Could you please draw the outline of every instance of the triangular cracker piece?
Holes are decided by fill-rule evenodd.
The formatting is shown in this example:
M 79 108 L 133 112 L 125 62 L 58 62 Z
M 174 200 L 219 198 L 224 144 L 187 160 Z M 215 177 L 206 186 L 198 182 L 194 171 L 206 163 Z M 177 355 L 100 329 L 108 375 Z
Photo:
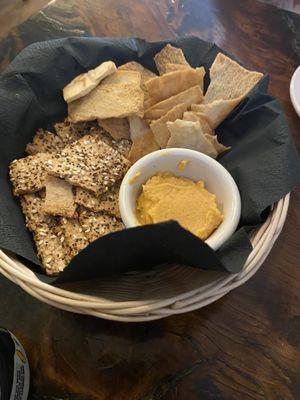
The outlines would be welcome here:
M 151 122 L 150 127 L 154 135 L 156 141 L 161 148 L 165 148 L 170 137 L 170 132 L 168 128 L 166 123 L 169 121 L 174 121 L 177 119 L 181 119 L 184 112 L 188 107 L 184 104 L 178 104 L 170 110 L 160 118 Z
M 149 124 L 143 119 L 137 116 L 130 116 L 128 118 L 130 129 L 130 139 L 133 141 L 137 139 L 138 137 L 142 136 L 149 131 Z
M 191 104 L 199 103 L 203 100 L 203 95 L 202 91 L 198 85 L 190 88 L 178 94 L 160 102 L 151 107 L 145 111 L 144 117 L 151 120 L 158 119 L 165 114 L 174 107 L 179 104 L 185 104 L 187 108 L 191 106 Z
M 200 86 L 201 90 L 203 90 L 203 78 L 205 74 L 205 71 L 203 67 L 194 69 L 190 68 L 181 71 L 177 71 L 171 72 L 162 76 L 151 79 L 145 83 L 145 85 L 149 95 L 151 101 L 159 102 L 186 90 L 196 85 Z
M 188 62 L 186 60 L 182 50 L 173 46 L 169 44 L 167 44 L 161 51 L 154 56 L 154 59 L 155 63 L 160 75 L 164 74 L 166 69 L 166 64 L 169 63 L 179 64 L 189 66 Z
M 141 84 L 141 73 L 138 71 L 120 70 L 122 71 L 118 70 L 103 80 L 101 83 L 102 87 L 104 85 L 122 83 L 132 83 L 140 86 Z
M 170 72 L 179 71 L 185 70 L 191 68 L 191 66 L 182 64 L 168 63 L 166 63 L 165 66 L 165 74 Z
M 183 118 L 181 119 L 188 121 L 200 122 L 201 127 L 204 134 L 214 135 L 214 132 L 209 123 L 207 119 L 204 114 L 198 113 L 194 111 L 187 111 L 183 113 Z
M 217 135 L 215 135 L 205 134 L 206 139 L 212 143 L 216 150 L 218 154 L 220 154 L 230 149 L 230 147 L 227 147 L 223 145 L 223 144 L 218 141 L 218 139 Z
M 236 106 L 240 103 L 240 99 L 226 100 L 217 100 L 209 104 L 191 104 L 191 110 L 204 115 L 212 129 L 214 129 L 224 121 L 224 120 Z
M 143 66 L 139 63 L 134 61 L 131 61 L 118 67 L 118 70 L 122 70 L 137 71 L 141 73 L 141 85 L 143 86 L 144 83 L 148 80 L 152 78 L 156 77 L 156 74 Z
M 63 94 L 65 101 L 69 103 L 86 95 L 92 91 L 104 78 L 113 73 L 117 69 L 115 64 L 111 61 L 108 61 L 101 64 L 96 68 L 85 73 L 81 74 L 74 79 L 67 85 L 63 88 Z
M 114 140 L 119 140 L 123 138 L 128 139 L 130 139 L 130 132 L 128 120 L 125 118 L 110 118 L 106 119 L 98 119 L 98 124 L 113 137 Z
M 74 197 L 71 185 L 67 182 L 61 179 L 48 175 L 45 182 L 46 194 L 44 202 L 44 211 L 45 213 L 57 216 L 62 216 L 70 218 L 74 217 L 76 210 L 76 205 L 74 201 Z
M 217 153 L 214 146 L 211 142 L 207 140 L 202 130 L 199 122 L 186 121 L 177 119 L 175 122 L 167 122 L 167 125 L 170 132 L 170 138 L 167 144 L 168 149 L 173 147 L 186 148 L 198 151 L 210 156 L 216 159 Z
M 150 153 L 154 151 L 159 150 L 159 147 L 155 140 L 154 136 L 151 130 L 150 130 L 142 136 L 140 136 L 133 141 L 131 149 L 128 158 L 132 164 L 133 163 L 137 161 L 137 160 Z
M 102 86 L 101 84 L 84 97 L 69 103 L 68 108 L 69 120 L 72 122 L 88 121 L 96 119 L 117 118 L 121 118 L 136 114 L 136 115 L 143 116 L 144 93 L 140 86 L 133 83 L 120 83 L 118 84 L 107 84 Z

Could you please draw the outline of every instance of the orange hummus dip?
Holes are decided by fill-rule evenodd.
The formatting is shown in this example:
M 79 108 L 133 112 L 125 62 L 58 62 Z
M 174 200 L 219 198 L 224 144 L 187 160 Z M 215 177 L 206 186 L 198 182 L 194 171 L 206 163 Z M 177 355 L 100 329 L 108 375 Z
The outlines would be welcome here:
M 177 221 L 180 225 L 194 234 L 203 240 L 207 239 L 223 220 L 223 216 L 216 204 L 216 196 L 205 189 L 203 181 L 195 182 L 189 179 L 176 176 L 168 172 L 159 172 L 148 180 L 142 187 L 142 192 L 138 198 L 136 206 L 138 220 L 141 225 L 161 222 L 171 220 Z

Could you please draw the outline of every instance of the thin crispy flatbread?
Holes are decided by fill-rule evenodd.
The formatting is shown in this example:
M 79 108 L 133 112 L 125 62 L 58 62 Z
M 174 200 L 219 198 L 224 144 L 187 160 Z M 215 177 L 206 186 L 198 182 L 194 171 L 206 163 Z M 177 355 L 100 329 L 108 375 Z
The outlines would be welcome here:
M 210 156 L 213 158 L 216 158 L 217 152 L 214 146 L 205 136 L 202 130 L 199 122 L 188 121 L 180 120 L 179 119 L 173 122 L 167 122 L 167 125 L 170 132 L 170 138 L 167 144 L 167 148 L 173 147 L 186 148 L 198 151 Z
M 191 66 L 182 64 L 168 63 L 166 63 L 165 66 L 165 74 L 171 72 L 177 71 L 184 70 L 191 68 Z
M 160 75 L 164 74 L 165 72 L 166 67 L 165 67 L 167 63 L 171 63 L 185 65 L 189 66 L 189 65 L 185 58 L 183 51 L 179 48 L 177 48 L 169 44 L 167 44 L 161 51 L 154 56 L 154 59 L 155 63 Z
M 158 119 L 165 114 L 174 107 L 179 104 L 185 104 L 187 108 L 191 106 L 191 104 L 196 104 L 201 102 L 203 98 L 203 94 L 201 88 L 200 90 L 199 84 L 195 86 L 190 88 L 178 94 L 160 102 L 151 107 L 145 111 L 144 117 L 151 120 Z
M 214 129 L 224 121 L 224 120 L 236 106 L 240 103 L 240 99 L 235 99 L 231 100 L 217 100 L 209 104 L 191 104 L 191 110 L 204 115 L 212 129 Z
M 98 119 L 98 124 L 113 137 L 114 140 L 119 140 L 123 138 L 126 139 L 130 139 L 130 132 L 128 120 L 125 118 L 110 118 L 106 119 Z
M 168 128 L 166 123 L 169 121 L 174 121 L 177 119 L 181 119 L 183 115 L 184 111 L 186 111 L 187 107 L 185 104 L 178 104 L 170 110 L 159 119 L 154 121 L 149 125 L 154 135 L 156 141 L 161 148 L 165 148 L 170 137 L 170 132 Z
M 151 79 L 157 76 L 156 74 L 143 66 L 139 63 L 134 61 L 131 61 L 118 67 L 118 70 L 122 70 L 137 71 L 141 73 L 141 86 L 150 79 Z
M 209 123 L 207 119 L 203 113 L 201 113 L 193 111 L 187 111 L 183 113 L 183 120 L 198 122 L 200 122 L 201 127 L 204 134 L 214 135 L 214 132 Z
M 218 154 L 220 154 L 230 149 L 230 147 L 227 147 L 223 145 L 223 144 L 218 141 L 218 139 L 217 135 L 215 135 L 205 134 L 206 139 L 212 143 L 216 150 Z
M 125 70 L 117 70 L 102 81 L 101 83 L 102 87 L 104 85 L 124 83 L 132 83 L 137 85 L 141 85 L 141 74 L 139 71 Z
M 230 100 L 239 99 L 240 102 L 258 82 L 263 77 L 262 73 L 247 70 L 228 57 L 221 53 L 218 53 L 210 69 L 210 77 L 211 81 L 204 98 L 204 103 L 207 104 L 217 100 Z
M 149 124 L 143 119 L 137 116 L 130 116 L 128 118 L 130 129 L 130 139 L 133 141 L 137 139 L 138 137 L 142 136 L 146 133 L 149 132 Z
M 155 78 L 148 80 L 145 84 L 147 90 L 151 101 L 158 102 L 162 101 L 168 98 L 184 91 L 196 85 L 200 86 L 201 90 L 203 90 L 203 78 L 205 74 L 205 71 L 203 67 L 194 69 L 190 68 L 184 70 L 171 72 Z
M 148 132 L 141 136 L 140 136 L 133 141 L 131 149 L 128 158 L 131 163 L 133 163 L 144 156 L 154 151 L 159 150 L 159 147 L 155 140 L 153 133 L 149 130 Z
M 136 115 L 143 116 L 143 111 L 144 93 L 140 86 L 133 83 L 121 83 L 117 84 L 98 85 L 94 90 L 84 97 L 74 101 L 68 105 L 69 120 L 72 122 L 88 121 L 96 119 L 117 118 L 121 118 L 136 114 Z
M 65 86 L 63 90 L 63 94 L 65 101 L 69 103 L 77 99 L 86 95 L 92 91 L 104 78 L 113 73 L 117 69 L 115 64 L 111 61 L 108 61 L 101 64 L 94 69 L 80 75 L 73 79 L 69 84 Z

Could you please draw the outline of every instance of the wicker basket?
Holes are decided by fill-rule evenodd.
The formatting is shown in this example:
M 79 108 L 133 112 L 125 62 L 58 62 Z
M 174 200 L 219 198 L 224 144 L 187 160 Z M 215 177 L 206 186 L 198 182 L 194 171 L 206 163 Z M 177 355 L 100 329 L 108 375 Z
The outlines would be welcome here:
M 51 286 L 39 280 L 33 272 L 13 256 L 4 251 L 0 251 L 0 272 L 6 277 L 18 285 L 31 295 L 39 300 L 58 308 L 72 312 L 90 315 L 107 319 L 128 322 L 148 321 L 163 318 L 175 314 L 183 313 L 203 307 L 217 300 L 233 289 L 243 284 L 258 270 L 269 253 L 283 226 L 286 218 L 289 202 L 289 194 L 274 205 L 267 221 L 257 230 L 252 232 L 251 239 L 253 250 L 249 256 L 243 270 L 237 274 L 230 274 L 222 272 L 206 271 L 179 265 L 172 265 L 148 271 L 130 273 L 123 276 L 119 279 L 105 279 L 86 282 L 68 284 L 58 287 Z

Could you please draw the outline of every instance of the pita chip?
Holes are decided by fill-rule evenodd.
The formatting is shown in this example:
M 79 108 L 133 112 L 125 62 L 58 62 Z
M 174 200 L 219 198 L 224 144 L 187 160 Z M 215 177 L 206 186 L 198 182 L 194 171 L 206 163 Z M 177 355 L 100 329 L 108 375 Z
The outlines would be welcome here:
M 137 85 L 140 86 L 141 82 L 141 73 L 138 71 L 120 70 L 122 71 L 118 70 L 106 78 L 102 81 L 101 85 L 105 85 L 121 83 L 132 83 Z
M 230 149 L 230 147 L 227 147 L 223 145 L 223 144 L 218 141 L 218 139 L 217 135 L 215 135 L 205 134 L 206 139 L 212 143 L 216 150 L 218 154 L 220 154 Z
M 130 129 L 130 139 L 133 141 L 137 139 L 138 137 L 142 136 L 146 133 L 149 132 L 149 124 L 143 119 L 139 117 L 134 115 L 129 117 L 128 118 Z
M 73 122 L 90 121 L 96 119 L 117 118 L 121 118 L 136 114 L 136 115 L 143 116 L 144 93 L 140 86 L 134 83 L 117 83 L 113 84 L 99 85 L 86 96 L 74 101 L 68 105 L 69 120 Z
M 131 61 L 118 67 L 118 70 L 139 71 L 141 75 L 141 85 L 143 86 L 144 83 L 153 78 L 157 76 L 155 73 L 144 67 L 139 63 L 134 61 Z
M 199 122 L 188 121 L 180 120 L 179 119 L 173 122 L 167 122 L 167 126 L 170 132 L 170 138 L 167 144 L 167 148 L 173 147 L 186 148 L 198 151 L 210 156 L 213 158 L 216 158 L 217 152 L 214 146 L 205 136 L 202 130 Z
M 214 129 L 221 124 L 234 108 L 240 103 L 240 99 L 233 99 L 231 100 L 216 100 L 209 104 L 195 104 L 191 105 L 191 110 L 204 115 L 212 129 Z
M 186 90 L 196 85 L 200 86 L 201 90 L 203 90 L 203 78 L 205 74 L 205 71 L 203 67 L 194 69 L 190 68 L 184 70 L 171 72 L 155 78 L 148 80 L 145 84 L 147 90 L 151 101 L 155 101 L 157 103 Z
M 117 70 L 116 66 L 112 61 L 108 61 L 101 64 L 97 67 L 85 73 L 81 74 L 75 78 L 67 85 L 63 89 L 63 96 L 65 101 L 69 103 L 86 95 L 92 91 L 103 79 Z
M 254 71 L 250 71 L 244 68 L 228 57 L 221 53 L 218 53 L 210 69 L 210 77 L 211 81 L 204 98 L 204 103 L 207 104 L 211 103 L 216 100 L 228 100 L 239 99 L 240 102 L 259 81 L 263 76 L 263 74 Z
M 159 150 L 159 147 L 155 140 L 153 133 L 149 130 L 148 132 L 143 135 L 138 137 L 133 141 L 131 149 L 128 158 L 131 163 L 133 163 L 144 156 L 154 151 Z
M 183 51 L 179 48 L 177 48 L 169 44 L 167 44 L 161 51 L 154 56 L 154 59 L 155 63 L 160 75 L 164 74 L 166 71 L 166 64 L 168 63 L 179 64 L 189 66 L 189 65 L 186 60 Z
M 173 72 L 176 71 L 185 70 L 191 68 L 189 65 L 180 64 L 170 63 L 166 63 L 165 66 L 165 73 Z
M 187 111 L 183 113 L 183 120 L 198 122 L 200 122 L 200 124 L 204 134 L 213 135 L 214 135 L 214 131 L 213 130 L 209 124 L 207 119 L 203 113 L 201 113 L 193 111 Z
M 183 115 L 184 111 L 186 111 L 187 108 L 185 104 L 178 104 L 178 105 L 174 107 L 159 119 L 154 121 L 150 124 L 150 127 L 154 135 L 156 141 L 161 148 L 165 148 L 170 137 L 170 132 L 167 126 L 167 122 L 170 121 L 174 121 L 177 119 L 181 119 Z
M 45 182 L 46 194 L 44 202 L 44 212 L 48 214 L 58 216 L 62 216 L 70 218 L 74 217 L 76 210 L 76 206 L 72 189 L 72 186 L 67 182 L 62 179 L 48 175 Z
M 130 132 L 128 120 L 125 118 L 110 118 L 106 119 L 98 119 L 98 123 L 100 127 L 101 127 L 111 135 L 114 140 L 119 140 L 123 138 L 126 139 L 130 139 Z
M 144 117 L 151 120 L 158 119 L 165 114 L 174 107 L 179 104 L 184 104 L 187 108 L 191 106 L 191 104 L 200 103 L 203 98 L 203 94 L 198 84 L 186 90 L 156 104 L 145 111 Z

